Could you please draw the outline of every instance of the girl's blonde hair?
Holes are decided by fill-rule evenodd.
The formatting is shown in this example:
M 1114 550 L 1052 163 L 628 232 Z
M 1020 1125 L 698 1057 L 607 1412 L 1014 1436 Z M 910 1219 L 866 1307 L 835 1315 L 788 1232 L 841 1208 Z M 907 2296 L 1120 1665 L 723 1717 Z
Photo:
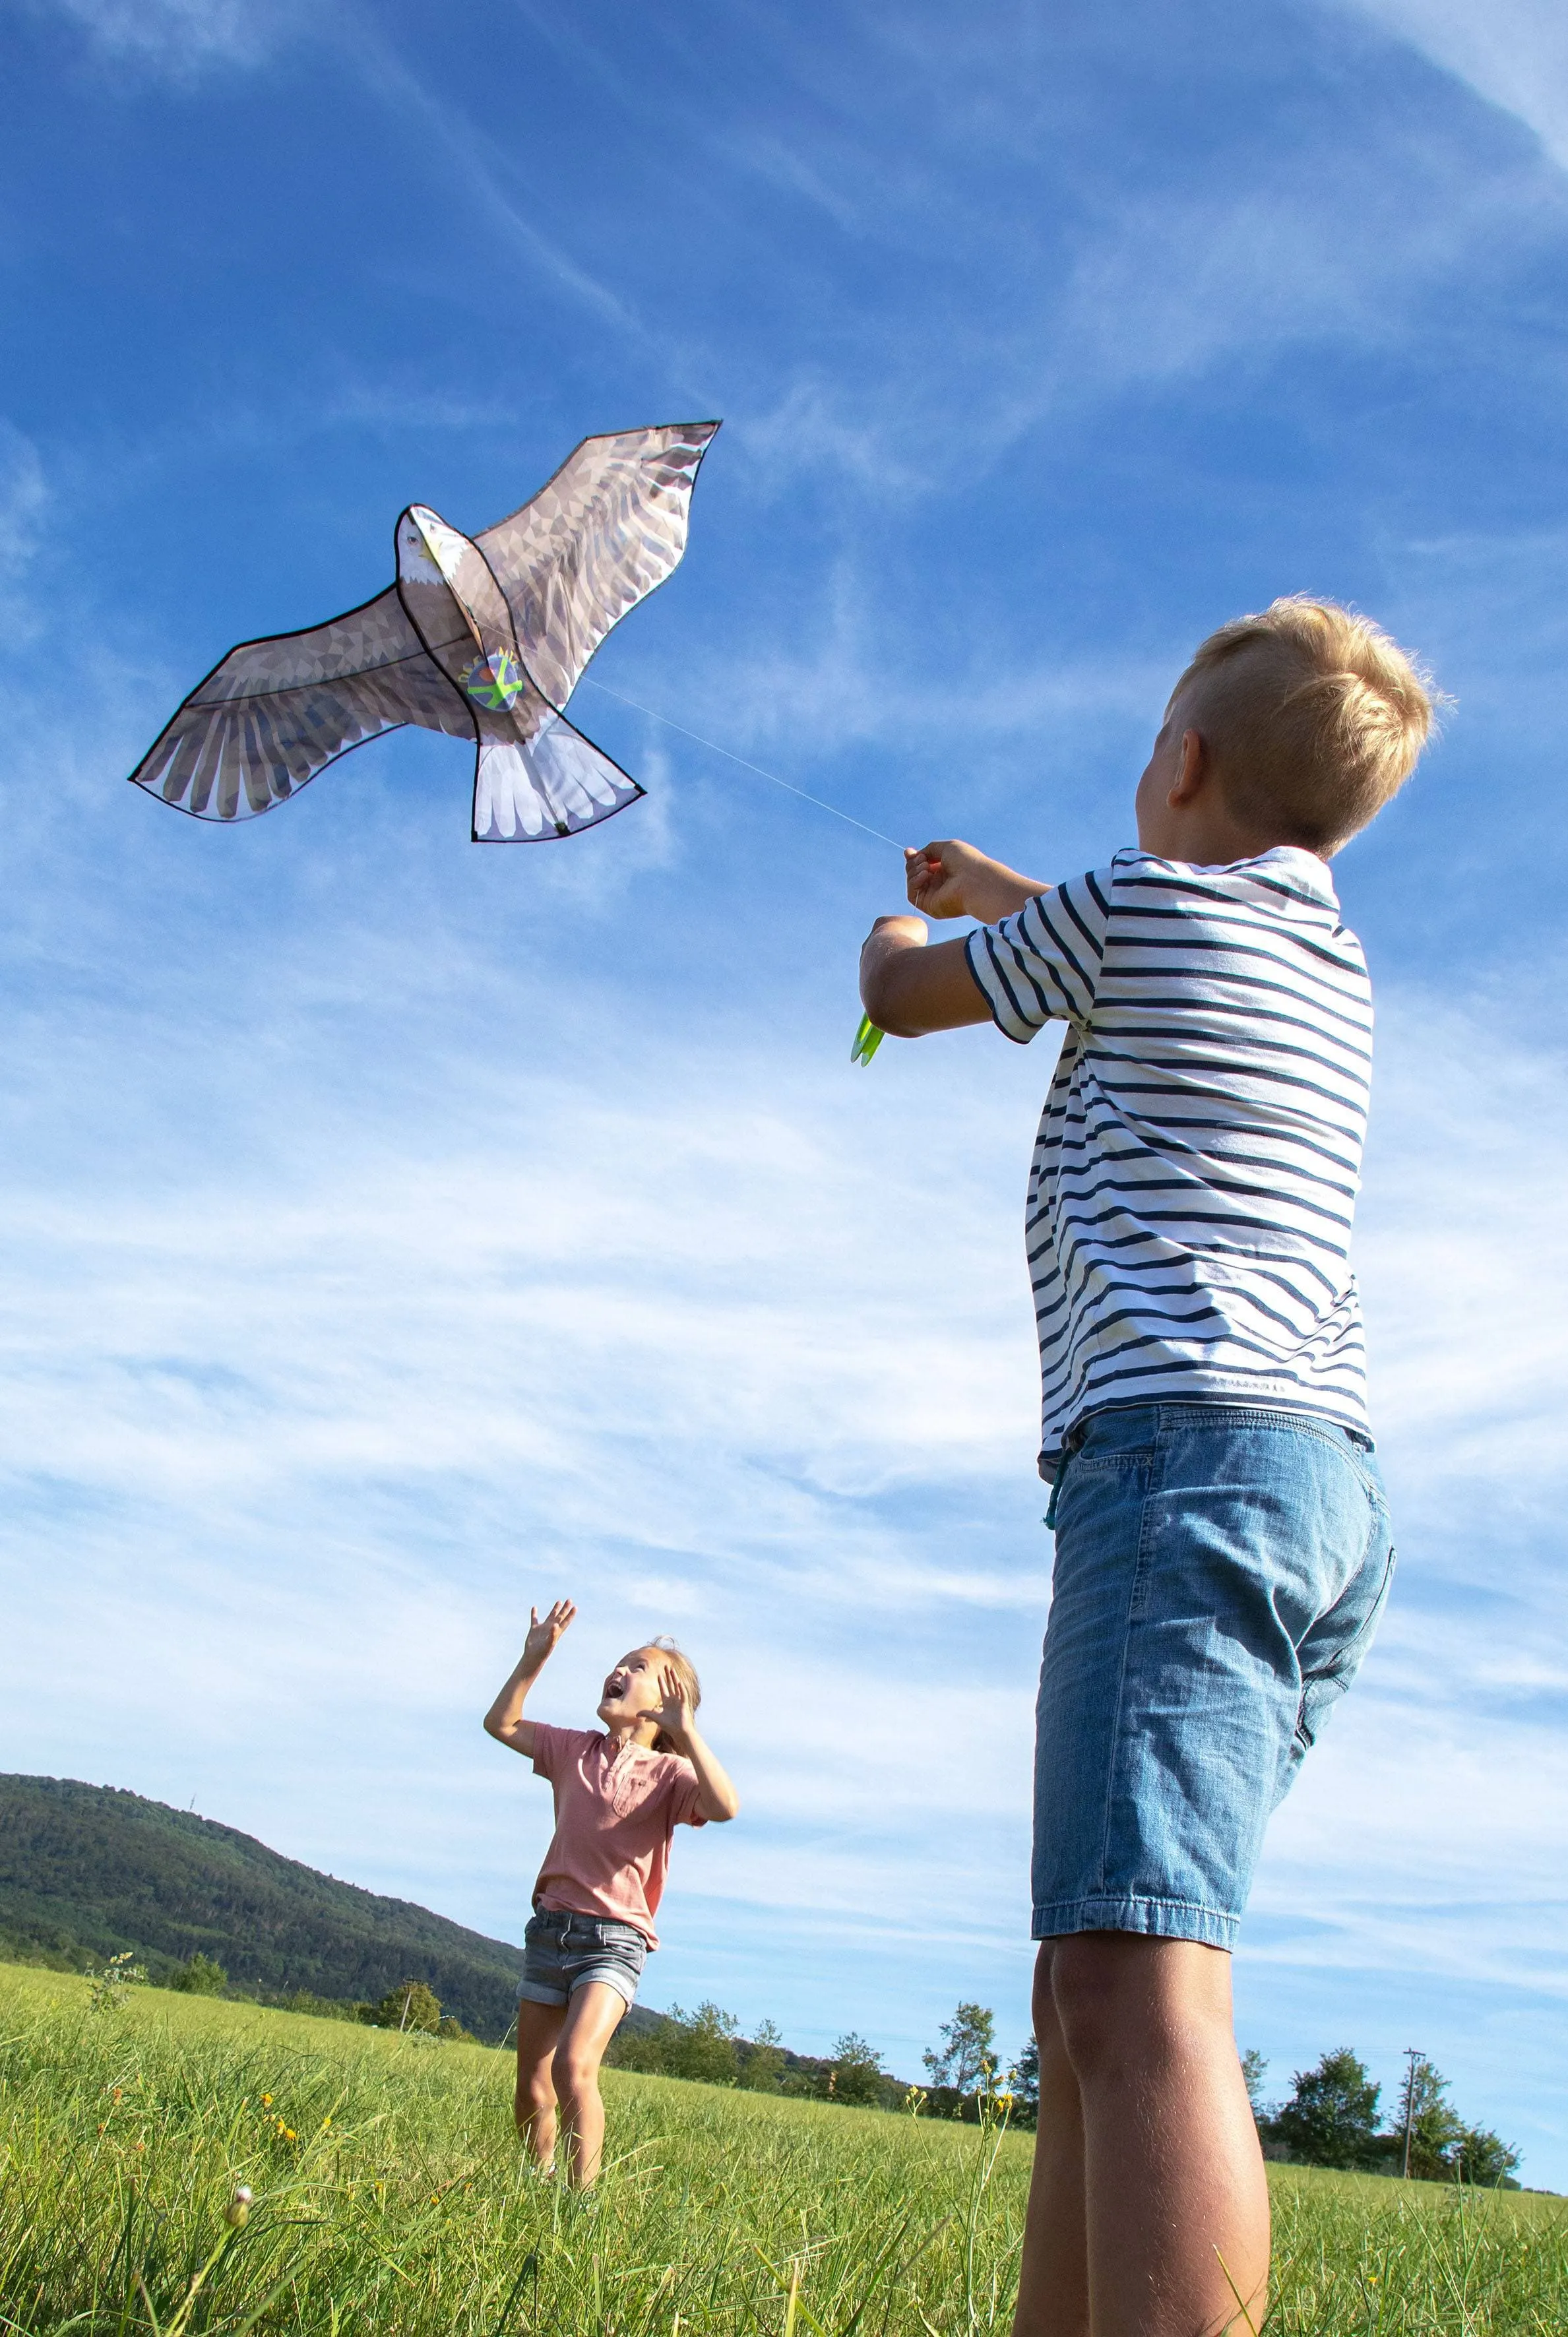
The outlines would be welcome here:
M 702 1701 L 700 1682 L 693 1665 L 673 1638 L 666 1636 L 658 1636 L 644 1644 L 649 1648 L 659 1652 L 666 1667 L 676 1675 L 686 1693 L 687 1699 L 694 1711 Z M 674 1753 L 676 1748 L 662 1729 L 655 1736 L 652 1750 Z

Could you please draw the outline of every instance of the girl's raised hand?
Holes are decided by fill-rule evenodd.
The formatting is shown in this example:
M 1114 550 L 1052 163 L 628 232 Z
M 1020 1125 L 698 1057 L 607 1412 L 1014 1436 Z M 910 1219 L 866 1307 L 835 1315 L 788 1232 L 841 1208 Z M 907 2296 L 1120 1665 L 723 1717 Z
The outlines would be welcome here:
M 694 1711 L 688 1700 L 687 1692 L 678 1674 L 669 1667 L 662 1667 L 658 1676 L 658 1685 L 662 1701 L 657 1716 L 658 1729 L 671 1737 L 679 1745 L 682 1744 L 694 1725 Z
M 542 1622 L 535 1608 L 531 1608 L 531 1618 L 522 1661 L 524 1667 L 531 1672 L 540 1667 L 553 1651 L 560 1638 L 574 1618 L 577 1609 L 570 1599 L 559 1599 L 553 1604 Z

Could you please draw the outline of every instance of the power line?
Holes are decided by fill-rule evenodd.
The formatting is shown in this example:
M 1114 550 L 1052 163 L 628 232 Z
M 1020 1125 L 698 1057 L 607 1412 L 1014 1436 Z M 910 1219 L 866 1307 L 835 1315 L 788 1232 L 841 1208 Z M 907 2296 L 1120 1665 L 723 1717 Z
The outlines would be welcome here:
M 881 831 L 739 756 L 729 749 L 599 681 L 584 676 L 589 686 L 673 730 L 795 796 L 901 852 L 906 849 Z

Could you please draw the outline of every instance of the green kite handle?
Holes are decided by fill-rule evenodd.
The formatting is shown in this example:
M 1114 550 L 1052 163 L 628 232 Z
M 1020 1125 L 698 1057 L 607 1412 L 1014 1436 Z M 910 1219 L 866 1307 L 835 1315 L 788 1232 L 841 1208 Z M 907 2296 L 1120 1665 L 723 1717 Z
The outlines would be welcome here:
M 850 1060 L 852 1063 L 869 1064 L 885 1034 L 867 1015 L 863 1014 L 853 1043 Z

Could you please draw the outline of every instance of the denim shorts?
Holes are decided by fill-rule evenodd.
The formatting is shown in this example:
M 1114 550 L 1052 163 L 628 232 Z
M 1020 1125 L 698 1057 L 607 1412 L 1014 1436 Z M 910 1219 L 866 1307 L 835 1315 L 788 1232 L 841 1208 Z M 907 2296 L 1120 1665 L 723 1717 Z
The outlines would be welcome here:
M 1124 1931 L 1233 1947 L 1268 1820 L 1368 1648 L 1395 1568 L 1386 1500 L 1369 1442 L 1310 1415 L 1217 1404 L 1161 1404 L 1097 1411 L 1083 1423 L 1057 1474 L 1053 1589 L 1037 1706 L 1032 1933 L 1037 1940 L 1094 1929 Z
M 533 1914 L 524 1931 L 524 1971 L 519 1992 L 522 2000 L 554 2006 L 566 2006 L 573 1990 L 590 1982 L 600 1981 L 617 1990 L 629 2007 L 634 2002 L 647 1952 L 647 1941 L 635 1926 L 557 1909 L 543 1909 Z

